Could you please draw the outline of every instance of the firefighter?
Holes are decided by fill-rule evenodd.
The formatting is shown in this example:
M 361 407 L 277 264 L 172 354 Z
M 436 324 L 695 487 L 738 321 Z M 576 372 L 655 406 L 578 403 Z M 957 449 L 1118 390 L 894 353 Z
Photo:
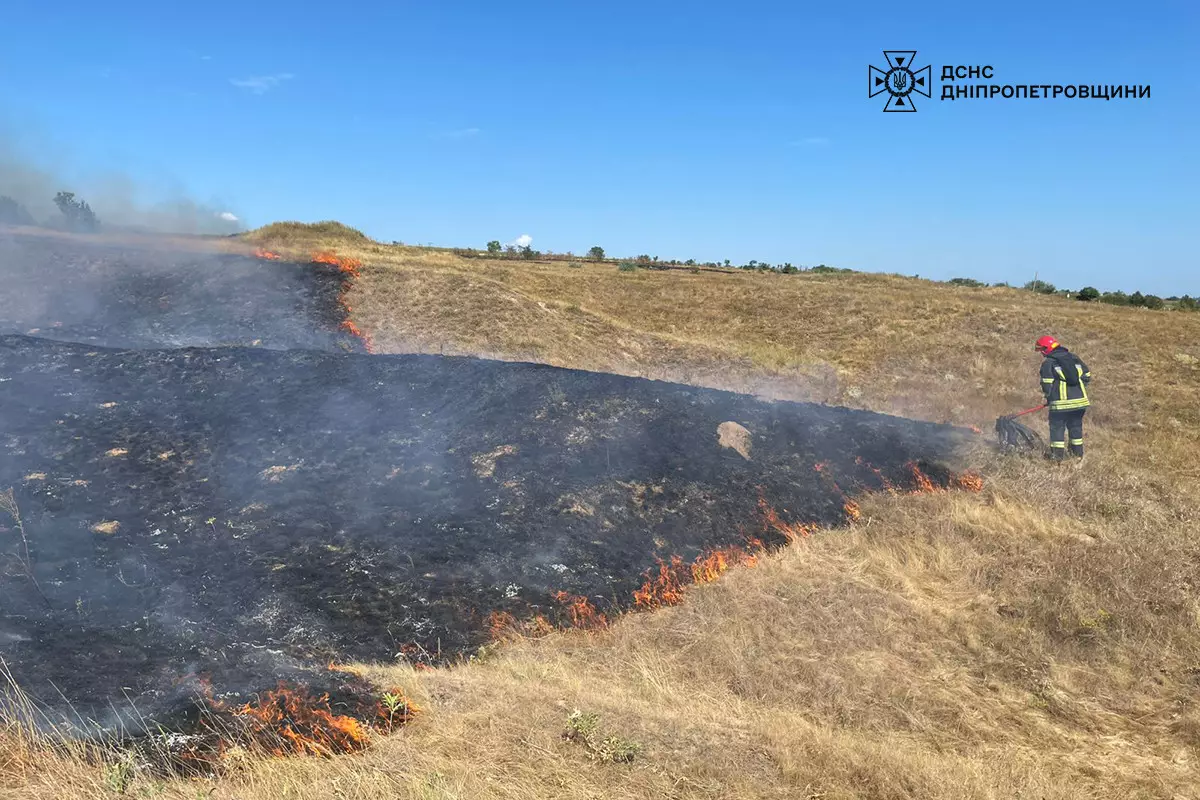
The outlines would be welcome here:
M 1049 409 L 1050 457 L 1057 461 L 1064 461 L 1069 446 L 1070 454 L 1082 460 L 1084 453 L 1083 418 L 1090 403 L 1087 388 L 1092 376 L 1086 364 L 1052 336 L 1043 336 L 1035 343 L 1035 349 L 1044 356 L 1040 371 L 1041 387 Z

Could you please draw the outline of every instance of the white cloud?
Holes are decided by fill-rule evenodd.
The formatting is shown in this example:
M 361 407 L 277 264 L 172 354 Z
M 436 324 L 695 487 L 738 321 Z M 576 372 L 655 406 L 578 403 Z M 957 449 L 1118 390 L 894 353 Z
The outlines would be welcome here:
M 527 234 L 523 234 L 508 244 L 511 246 L 519 248 L 530 246 L 534 238 Z
M 273 75 L 257 76 L 240 79 L 229 79 L 232 85 L 239 88 L 245 89 L 255 94 L 260 95 L 276 87 L 284 81 L 292 79 L 294 75 L 290 73 L 278 73 Z
M 227 211 L 217 213 L 217 217 L 224 221 L 231 222 L 235 222 L 239 221 L 239 218 L 231 212 Z

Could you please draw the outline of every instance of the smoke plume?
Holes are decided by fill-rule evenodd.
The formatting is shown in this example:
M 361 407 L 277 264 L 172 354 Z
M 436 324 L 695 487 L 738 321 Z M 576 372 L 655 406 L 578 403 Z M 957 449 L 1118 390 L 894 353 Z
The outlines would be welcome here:
M 128 176 L 110 173 L 101 177 L 70 178 L 63 163 L 53 164 L 41 163 L 0 131 L 0 223 L 37 225 L 55 228 L 64 227 L 64 220 L 53 200 L 62 191 L 73 192 L 79 199 L 88 203 L 105 229 L 176 234 L 206 234 L 229 235 L 246 229 L 235 213 L 220 205 L 204 203 L 192 198 L 180 187 L 155 196 Z

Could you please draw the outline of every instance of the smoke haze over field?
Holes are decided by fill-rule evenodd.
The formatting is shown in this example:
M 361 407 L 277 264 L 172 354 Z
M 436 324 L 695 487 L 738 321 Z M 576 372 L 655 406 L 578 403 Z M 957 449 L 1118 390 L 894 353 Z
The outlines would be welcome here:
M 337 299 L 344 282 L 336 267 L 260 260 L 241 255 L 196 250 L 183 252 L 153 238 L 136 244 L 81 242 L 50 233 L 24 235 L 0 231 L 0 333 L 23 333 L 43 337 L 121 347 L 198 347 L 253 343 L 270 348 L 341 349 L 358 341 L 338 328 L 342 318 Z
M 48 166 L 33 157 L 0 132 L 0 197 L 9 197 L 21 204 L 40 226 L 59 227 L 63 219 L 53 200 L 59 191 L 73 192 L 80 199 L 87 202 L 105 228 L 119 228 L 161 233 L 229 235 L 246 229 L 235 212 L 215 204 L 205 204 L 191 197 L 180 187 L 151 198 L 147 189 L 128 175 L 102 171 L 100 177 L 77 178 L 67 177 L 66 170 Z

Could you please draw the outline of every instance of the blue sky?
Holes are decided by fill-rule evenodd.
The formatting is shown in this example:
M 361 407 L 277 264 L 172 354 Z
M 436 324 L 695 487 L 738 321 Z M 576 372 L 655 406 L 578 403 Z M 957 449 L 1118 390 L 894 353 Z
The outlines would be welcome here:
M 231 210 L 253 226 L 277 219 L 341 219 L 380 239 L 470 247 L 530 234 L 534 248 L 582 252 L 595 243 L 618 255 L 835 265 L 940 278 L 963 276 L 1023 283 L 1036 274 L 1059 285 L 1199 295 L 1200 82 L 1196 81 L 1200 8 L 1195 2 L 946 4 L 751 2 L 368 2 L 312 8 L 299 3 L 15 2 L 7 7 L 0 59 L 0 126 L 26 157 L 84 184 L 97 173 L 122 172 L 153 192 L 179 191 Z M 995 83 L 1150 84 L 1151 98 L 1138 100 L 939 100 L 942 64 L 991 64 Z M 867 98 L 868 64 L 885 65 L 882 49 L 916 49 L 918 66 L 933 64 L 934 99 L 919 98 L 916 114 L 883 114 L 881 98 Z

